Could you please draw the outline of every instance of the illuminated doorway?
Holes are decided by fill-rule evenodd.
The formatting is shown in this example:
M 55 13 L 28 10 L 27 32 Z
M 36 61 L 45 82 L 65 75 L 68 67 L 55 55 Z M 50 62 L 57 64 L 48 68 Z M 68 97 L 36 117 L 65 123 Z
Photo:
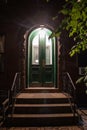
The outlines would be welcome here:
M 52 31 L 44 27 L 40 27 L 35 29 L 28 35 L 28 42 L 27 59 L 27 87 L 32 86 L 39 87 L 37 86 L 42 87 L 44 86 L 45 88 L 46 86 L 48 87 L 52 87 L 56 86 L 56 42 L 55 38 L 49 38 L 50 34 L 51 36 Z

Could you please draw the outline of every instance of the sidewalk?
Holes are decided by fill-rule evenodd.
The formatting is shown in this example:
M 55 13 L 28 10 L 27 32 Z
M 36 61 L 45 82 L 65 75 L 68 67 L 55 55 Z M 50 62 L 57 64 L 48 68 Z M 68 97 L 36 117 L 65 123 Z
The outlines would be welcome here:
M 4 128 L 0 128 L 0 130 L 84 130 L 84 129 L 78 126 L 68 126 L 62 127 L 63 126 L 59 127 L 18 127 Z M 85 130 L 87 130 L 86 128 Z
M 80 108 L 78 111 L 79 114 L 81 118 L 80 119 L 80 123 L 83 128 L 83 130 L 87 130 L 87 109 L 83 108 Z

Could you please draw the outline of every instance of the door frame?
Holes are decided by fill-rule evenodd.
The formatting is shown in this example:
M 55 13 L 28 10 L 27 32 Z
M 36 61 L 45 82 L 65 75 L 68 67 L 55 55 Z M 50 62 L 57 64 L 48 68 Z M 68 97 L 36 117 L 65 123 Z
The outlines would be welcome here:
M 42 27 L 43 28 L 45 28 L 51 31 L 52 33 L 53 29 L 54 28 L 42 25 L 38 26 L 31 28 L 28 32 L 27 30 L 26 37 L 26 87 L 31 87 L 27 85 L 30 84 L 28 82 L 28 78 L 29 74 L 28 76 L 29 72 L 28 65 L 29 64 L 28 61 L 29 63 L 28 57 L 29 59 L 28 54 L 28 50 L 29 52 L 28 47 L 29 45 L 30 47 L 30 43 L 28 41 L 29 36 L 34 30 Z M 55 38 L 54 52 L 54 79 L 55 79 L 54 83 L 54 87 L 57 88 L 58 86 L 57 87 L 58 83 L 58 79 L 57 81 L 58 77 L 58 70 L 57 67 L 58 69 L 58 65 L 57 62 L 58 64 L 57 58 L 58 60 L 58 53 L 57 55 L 58 47 L 57 42 L 57 38 Z

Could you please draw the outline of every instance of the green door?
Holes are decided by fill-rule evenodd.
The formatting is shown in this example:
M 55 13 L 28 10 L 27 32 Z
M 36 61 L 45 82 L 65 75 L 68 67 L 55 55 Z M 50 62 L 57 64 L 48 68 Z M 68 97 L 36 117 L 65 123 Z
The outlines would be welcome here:
M 55 43 L 54 45 L 55 40 L 54 38 L 50 39 L 49 38 L 49 37 L 52 32 L 49 30 L 45 28 L 38 28 L 31 32 L 31 33 L 28 39 L 28 71 L 27 76 L 28 86 L 55 86 L 56 79 L 55 78 L 55 68 L 57 68 L 53 66 L 55 66 Z

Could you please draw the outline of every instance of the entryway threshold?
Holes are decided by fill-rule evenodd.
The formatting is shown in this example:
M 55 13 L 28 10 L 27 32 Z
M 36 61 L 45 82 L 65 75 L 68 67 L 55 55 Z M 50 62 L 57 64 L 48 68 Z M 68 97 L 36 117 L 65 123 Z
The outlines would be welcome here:
M 53 87 L 27 87 L 29 88 L 25 88 L 23 91 L 23 92 L 28 93 L 33 93 L 31 92 L 36 93 L 38 92 L 39 93 L 45 93 L 43 92 L 48 93 L 56 93 L 57 92 L 58 94 L 59 90 L 60 89 Z

